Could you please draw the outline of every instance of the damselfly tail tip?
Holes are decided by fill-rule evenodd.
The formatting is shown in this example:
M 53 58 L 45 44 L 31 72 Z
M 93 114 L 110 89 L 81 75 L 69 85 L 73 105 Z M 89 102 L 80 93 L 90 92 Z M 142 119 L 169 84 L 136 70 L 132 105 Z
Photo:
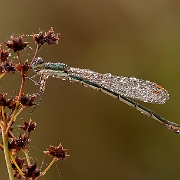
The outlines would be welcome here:
M 168 122 L 170 123 L 165 123 L 165 125 L 167 128 L 171 130 L 175 133 L 180 134 L 180 126 L 177 124 L 173 122 Z

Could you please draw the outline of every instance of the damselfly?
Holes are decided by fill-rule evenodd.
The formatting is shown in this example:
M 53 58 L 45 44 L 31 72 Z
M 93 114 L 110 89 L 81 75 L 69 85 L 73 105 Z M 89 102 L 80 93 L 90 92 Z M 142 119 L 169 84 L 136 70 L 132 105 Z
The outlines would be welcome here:
M 177 124 L 167 120 L 150 110 L 134 101 L 128 98 L 136 99 L 145 102 L 161 104 L 165 103 L 169 99 L 169 95 L 166 89 L 159 85 L 153 82 L 146 80 L 138 79 L 134 77 L 130 77 L 116 76 L 112 75 L 109 73 L 105 74 L 101 74 L 87 69 L 74 68 L 67 65 L 63 63 L 59 63 L 44 62 L 41 57 L 35 59 L 32 65 L 32 69 L 36 72 L 36 75 L 40 75 L 40 80 L 38 84 L 40 84 L 40 94 L 44 95 L 45 89 L 45 83 L 49 76 L 57 78 L 61 78 L 61 79 L 79 83 L 83 85 L 105 93 L 115 98 L 116 98 L 146 115 L 165 125 L 169 129 L 176 133 L 180 133 L 180 126 Z

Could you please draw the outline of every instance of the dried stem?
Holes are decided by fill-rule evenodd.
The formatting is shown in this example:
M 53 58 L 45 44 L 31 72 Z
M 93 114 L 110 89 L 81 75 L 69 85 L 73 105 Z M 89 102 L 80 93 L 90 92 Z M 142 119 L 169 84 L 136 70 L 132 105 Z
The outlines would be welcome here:
M 40 177 L 46 174 L 46 173 L 50 168 L 58 159 L 56 158 L 54 158 L 45 170 L 41 173 L 39 177 Z
M 35 53 L 31 62 L 31 64 L 32 64 L 37 56 L 39 49 L 40 51 L 41 45 L 39 44 L 37 44 L 36 48 Z
M 8 72 L 4 72 L 4 73 L 0 75 L 0 79 L 4 77 L 7 73 Z
M 0 125 L 1 129 L 4 129 L 5 127 L 2 121 L 1 123 L 0 121 Z
M 24 154 L 25 154 L 28 165 L 32 165 L 31 164 L 29 156 L 28 151 L 27 149 L 23 149 Z
M 17 117 L 24 110 L 25 107 L 22 107 L 18 112 L 16 115 L 15 113 L 17 108 L 15 108 L 14 112 L 13 112 L 13 115 L 12 115 L 10 122 L 8 123 L 8 127 L 6 128 L 6 132 L 8 134 L 9 131 L 12 125 L 13 122 L 14 122 Z M 17 106 L 16 106 L 17 107 Z
M 5 118 L 4 111 L 5 107 L 3 105 L 1 108 L 2 118 L 3 122 L 5 122 Z
M 20 56 L 19 51 L 15 52 L 17 53 L 18 61 L 19 59 L 19 64 L 22 64 Z
M 21 175 L 24 176 L 24 174 L 16 162 L 13 156 L 11 156 L 11 159 L 18 170 Z
M 19 52 L 17 50 L 17 54 L 20 66 L 21 70 L 20 74 L 21 73 L 22 80 L 21 78 L 21 84 L 19 92 L 18 101 L 20 101 L 22 94 L 25 82 L 25 76 L 22 69 L 22 64 Z

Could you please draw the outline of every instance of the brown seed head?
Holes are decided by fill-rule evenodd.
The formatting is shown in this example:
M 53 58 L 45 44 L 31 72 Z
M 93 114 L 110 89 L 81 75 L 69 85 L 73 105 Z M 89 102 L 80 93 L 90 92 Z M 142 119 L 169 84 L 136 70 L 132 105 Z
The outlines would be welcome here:
M 30 139 L 28 138 L 26 134 L 21 135 L 21 133 L 19 137 L 14 139 L 13 137 L 11 142 L 10 140 L 8 147 L 9 145 L 9 150 L 10 150 L 15 154 L 16 154 L 22 149 L 27 149 L 27 145 L 30 143 Z
M 0 106 L 8 107 L 10 110 L 14 110 L 16 106 L 16 100 L 14 98 L 6 99 L 6 95 L 8 95 L 4 93 L 0 93 Z
M 22 74 L 27 75 L 25 74 L 29 74 L 28 73 L 31 68 L 31 66 L 29 64 L 27 59 L 25 62 L 20 64 L 16 64 L 16 67 L 15 67 L 17 71 L 22 72 Z
M 14 62 L 13 64 L 12 61 L 9 61 L 7 60 L 1 64 L 2 70 L 4 72 L 6 72 L 10 74 L 14 74 L 16 71 Z
M 2 62 L 6 62 L 4 61 L 8 60 L 9 52 L 9 50 L 6 50 L 2 49 L 2 45 L 0 43 L 0 61 Z
M 34 34 L 33 37 L 34 41 L 40 46 L 44 44 L 45 43 L 49 44 L 47 45 L 53 44 L 57 44 L 59 40 L 59 37 L 57 37 L 61 34 L 59 33 L 55 33 L 52 27 L 51 27 L 49 31 L 47 32 L 45 32 L 40 29 L 39 28 L 39 32 L 38 34 Z
M 24 121 L 24 125 L 23 126 L 19 126 L 17 127 L 25 131 L 27 130 L 29 133 L 35 129 L 36 125 L 37 124 L 30 119 L 29 123 L 23 119 L 22 120 Z
M 34 101 L 36 97 L 36 95 L 34 94 L 31 95 L 27 94 L 25 95 L 24 93 L 21 97 L 20 101 L 22 105 L 27 107 L 34 106 L 35 105 Z
M 52 156 L 58 160 L 63 160 L 67 158 L 68 157 L 70 156 L 68 155 L 67 154 L 67 150 L 69 149 L 64 149 L 61 144 L 61 142 L 58 147 L 50 146 L 50 148 L 43 152 L 47 155 Z
M 12 34 L 11 38 L 12 39 L 6 42 L 4 42 L 8 48 L 12 49 L 14 52 L 17 52 L 24 49 L 29 43 L 30 45 L 30 42 L 23 42 L 23 36 L 25 35 L 21 34 L 23 35 L 19 35 L 18 37 L 13 36 Z
M 23 176 L 25 176 L 27 180 L 29 179 L 33 179 L 32 180 L 37 178 L 40 174 L 40 172 L 41 172 L 39 168 L 38 168 L 36 163 L 35 163 L 31 165 L 26 165 L 26 167 L 23 171 L 23 172 L 25 175 Z

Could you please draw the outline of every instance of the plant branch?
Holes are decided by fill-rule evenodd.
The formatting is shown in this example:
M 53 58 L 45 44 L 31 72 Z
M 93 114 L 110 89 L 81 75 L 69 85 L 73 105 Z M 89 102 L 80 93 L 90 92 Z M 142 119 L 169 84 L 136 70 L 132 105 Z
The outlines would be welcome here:
M 22 177 L 23 175 L 24 177 L 24 174 L 16 162 L 13 156 L 11 156 L 11 159 L 18 170 Z
M 27 149 L 23 149 L 24 154 L 25 154 L 28 165 L 32 165 L 31 164 L 29 156 Z
M 40 177 L 46 174 L 46 173 L 50 168 L 57 160 L 57 158 L 54 158 L 45 170 L 41 173 L 39 177 Z
M 0 75 L 0 79 L 4 77 L 7 73 L 8 72 L 4 72 L 4 73 Z
M 2 117 L 3 122 L 5 122 L 5 121 L 4 108 L 6 107 L 2 106 L 1 109 L 2 113 L 1 111 Z
M 12 115 L 10 122 L 8 123 L 8 127 L 6 129 L 6 134 L 8 134 L 9 130 L 10 129 L 12 124 L 20 113 L 25 109 L 24 105 L 15 115 L 15 113 L 17 109 L 18 108 L 15 108 L 15 109 Z M 16 103 L 16 107 L 18 106 Z
M 39 45 L 38 43 L 36 47 L 35 53 L 31 62 L 31 65 L 33 63 L 37 55 L 39 50 L 41 47 L 40 43 Z

